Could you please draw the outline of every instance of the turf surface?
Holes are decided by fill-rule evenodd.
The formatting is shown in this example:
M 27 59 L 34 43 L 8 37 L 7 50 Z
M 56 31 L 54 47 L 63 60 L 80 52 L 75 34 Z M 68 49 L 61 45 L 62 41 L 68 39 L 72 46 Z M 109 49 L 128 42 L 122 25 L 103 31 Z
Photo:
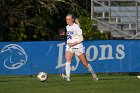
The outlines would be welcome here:
M 69 82 L 67 82 L 59 77 L 59 75 L 49 75 L 48 81 L 42 82 L 38 81 L 35 76 L 29 77 L 31 76 L 0 76 L 0 93 L 140 93 L 140 79 L 137 79 L 136 76 L 120 75 L 114 75 L 102 74 L 98 74 L 99 80 L 100 81 L 94 81 L 89 74 L 79 74 L 77 75 L 72 75 L 71 77 L 71 81 Z

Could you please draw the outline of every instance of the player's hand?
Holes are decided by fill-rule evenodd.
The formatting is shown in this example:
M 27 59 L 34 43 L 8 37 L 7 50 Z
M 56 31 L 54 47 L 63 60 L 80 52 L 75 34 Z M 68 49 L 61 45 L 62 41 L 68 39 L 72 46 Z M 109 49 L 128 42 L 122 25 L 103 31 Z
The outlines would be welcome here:
M 77 45 L 78 43 L 79 42 L 76 42 L 72 43 L 68 43 L 68 46 L 72 47 L 73 46 Z

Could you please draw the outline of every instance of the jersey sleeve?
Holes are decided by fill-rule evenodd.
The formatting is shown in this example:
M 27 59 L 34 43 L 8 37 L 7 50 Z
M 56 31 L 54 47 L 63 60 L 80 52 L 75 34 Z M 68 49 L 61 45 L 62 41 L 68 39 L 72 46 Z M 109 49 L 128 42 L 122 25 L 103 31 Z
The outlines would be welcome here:
M 82 30 L 79 26 L 79 24 L 78 26 L 76 23 L 75 30 L 77 34 L 78 35 L 82 35 Z

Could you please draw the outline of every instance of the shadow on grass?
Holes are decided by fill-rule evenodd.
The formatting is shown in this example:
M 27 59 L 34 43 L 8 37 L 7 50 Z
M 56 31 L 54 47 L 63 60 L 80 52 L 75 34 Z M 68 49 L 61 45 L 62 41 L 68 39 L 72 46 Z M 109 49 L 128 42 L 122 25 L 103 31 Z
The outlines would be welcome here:
M 12 82 L 7 80 L 2 80 L 2 81 L 0 79 L 0 83 L 1 82 Z

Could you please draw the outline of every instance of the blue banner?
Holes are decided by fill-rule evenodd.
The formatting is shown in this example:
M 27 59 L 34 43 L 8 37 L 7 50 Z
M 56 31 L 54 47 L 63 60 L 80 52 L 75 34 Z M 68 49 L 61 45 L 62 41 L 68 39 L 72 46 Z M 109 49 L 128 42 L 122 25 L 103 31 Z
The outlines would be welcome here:
M 41 71 L 47 72 L 49 74 L 57 74 L 65 72 L 65 42 L 63 41 L 42 41 L 38 42 L 0 42 L 0 75 L 31 75 L 36 74 Z M 96 73 L 101 72 L 140 72 L 140 53 L 139 55 L 140 49 L 140 40 L 98 40 L 94 41 L 87 41 L 83 42 L 85 47 L 85 53 L 88 61 L 94 69 Z M 74 55 L 72 61 L 71 67 L 72 73 L 88 73 L 87 71 L 83 66 L 78 57 Z

